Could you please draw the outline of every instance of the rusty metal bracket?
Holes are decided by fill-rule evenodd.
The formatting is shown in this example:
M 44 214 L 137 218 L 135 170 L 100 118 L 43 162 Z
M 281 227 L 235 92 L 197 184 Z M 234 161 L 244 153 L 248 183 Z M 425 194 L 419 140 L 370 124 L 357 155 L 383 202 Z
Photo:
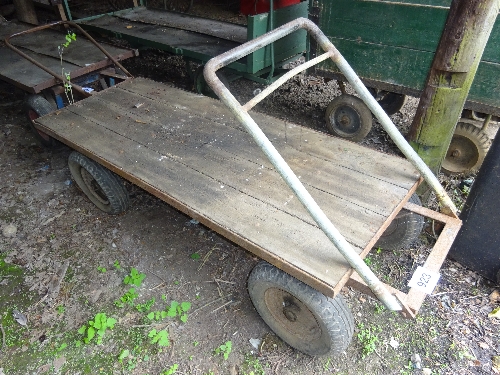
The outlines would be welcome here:
M 40 26 L 11 35 L 5 38 L 5 42 L 8 47 L 18 54 L 49 74 L 53 76 L 62 83 L 66 82 L 72 86 L 72 88 L 84 97 L 88 97 L 92 95 L 84 91 L 82 87 L 64 79 L 62 76 L 41 64 L 11 44 L 9 39 L 16 37 L 61 25 L 67 25 L 76 28 L 80 32 L 91 42 L 110 60 L 117 66 L 130 78 L 133 76 L 108 52 L 84 30 L 76 23 L 69 21 L 60 21 L 57 22 Z

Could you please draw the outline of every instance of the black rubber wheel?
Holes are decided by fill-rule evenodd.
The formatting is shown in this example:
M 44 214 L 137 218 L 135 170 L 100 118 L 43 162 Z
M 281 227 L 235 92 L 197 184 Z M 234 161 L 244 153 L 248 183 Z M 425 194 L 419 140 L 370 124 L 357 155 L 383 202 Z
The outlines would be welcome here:
M 29 126 L 35 136 L 43 146 L 48 147 L 53 147 L 57 144 L 56 140 L 34 126 L 34 120 L 40 117 L 48 114 L 56 110 L 57 108 L 43 97 L 44 96 L 38 95 L 31 95 L 26 98 L 24 105 L 24 109 L 27 114 L 29 122 Z
M 354 323 L 352 313 L 340 295 L 334 298 L 329 298 L 293 277 L 266 262 L 260 262 L 252 271 L 248 280 L 248 290 L 252 301 L 257 311 L 269 327 L 284 341 L 296 349 L 309 355 L 324 355 L 328 354 L 337 355 L 343 352 L 351 341 L 354 328 Z
M 70 171 L 76 183 L 89 199 L 101 210 L 109 214 L 119 214 L 125 211 L 129 206 L 130 202 L 128 193 L 121 179 L 116 175 L 104 167 L 94 161 L 75 151 L 70 154 L 68 162 Z
M 329 131 L 333 134 L 351 141 L 356 142 L 363 140 L 366 135 L 370 132 L 372 125 L 372 116 L 371 112 L 364 102 L 360 98 L 346 94 L 342 94 L 331 101 L 326 110 L 325 115 L 326 124 Z
M 368 89 L 372 95 L 377 101 L 382 108 L 389 116 L 394 114 L 398 112 L 403 106 L 406 102 L 407 98 L 406 95 L 396 93 L 388 91 L 380 90 L 373 88 L 368 88 Z
M 447 174 L 451 175 L 474 172 L 478 171 L 482 164 L 486 155 L 490 145 L 490 141 L 487 135 L 477 127 L 469 123 L 459 122 L 456 128 L 446 155 L 442 165 L 442 171 Z
M 388 227 L 379 239 L 375 246 L 387 250 L 395 250 L 407 247 L 408 246 L 417 239 L 422 230 L 424 222 L 424 218 L 420 215 L 404 209 L 402 209 Z M 409 202 L 419 205 L 422 205 L 418 195 L 414 194 L 410 197 Z
M 218 99 L 218 97 L 215 93 L 210 87 L 205 80 L 203 73 L 204 65 L 200 65 L 196 70 L 194 74 L 194 87 L 196 92 L 203 95 Z M 223 71 L 219 70 L 216 74 L 220 81 L 228 88 L 229 82 Z

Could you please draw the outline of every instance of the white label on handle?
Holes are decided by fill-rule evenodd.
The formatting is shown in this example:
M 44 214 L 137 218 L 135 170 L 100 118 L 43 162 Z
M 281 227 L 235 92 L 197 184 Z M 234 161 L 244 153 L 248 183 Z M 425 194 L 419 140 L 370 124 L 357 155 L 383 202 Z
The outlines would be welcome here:
M 411 279 L 408 284 L 409 287 L 418 289 L 428 294 L 432 294 L 433 291 L 438 282 L 440 277 L 440 273 L 429 271 L 422 267 L 418 266 Z

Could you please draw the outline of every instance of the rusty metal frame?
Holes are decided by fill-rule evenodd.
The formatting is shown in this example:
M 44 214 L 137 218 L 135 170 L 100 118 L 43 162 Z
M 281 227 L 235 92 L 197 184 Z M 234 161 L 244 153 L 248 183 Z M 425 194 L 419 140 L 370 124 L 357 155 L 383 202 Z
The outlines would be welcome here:
M 445 224 L 443 229 L 425 262 L 423 266 L 425 269 L 434 272 L 439 272 L 442 265 L 454 240 L 455 239 L 462 224 L 461 220 L 455 217 L 449 216 L 409 202 L 406 202 L 403 208 L 407 210 L 441 223 Z M 398 299 L 403 307 L 401 314 L 407 318 L 414 318 L 425 300 L 426 294 L 415 288 L 410 288 L 409 293 L 404 293 L 387 285 L 386 286 Z M 352 287 L 357 290 L 374 297 L 373 293 L 363 281 L 357 273 L 352 272 L 345 285 Z
M 441 209 L 446 215 L 440 214 L 436 216 L 434 212 L 425 208 L 417 209 L 427 217 L 438 217 L 447 224 L 436 244 L 424 266 L 431 270 L 439 269 L 460 227 L 461 223 L 456 214 L 458 210 L 434 174 L 410 146 L 337 49 L 313 22 L 304 18 L 299 18 L 210 60 L 206 65 L 204 71 L 205 79 L 212 89 L 226 105 L 253 138 L 320 228 L 359 276 L 350 275 L 349 279 L 342 278 L 338 286 L 344 281 L 349 281 L 352 285 L 373 295 L 386 305 L 389 310 L 402 311 L 405 316 L 414 316 L 414 312 L 419 309 L 426 295 L 412 288 L 407 295 L 385 286 L 361 259 L 371 248 L 365 248 L 361 255 L 356 254 L 352 248 L 323 212 L 288 165 L 249 114 L 248 111 L 293 76 L 323 60 L 331 59 L 346 77 L 357 93 L 369 108 L 401 151 L 419 172 L 423 178 L 434 191 L 441 205 Z M 218 70 L 247 55 L 299 29 L 305 29 L 321 46 L 325 53 L 289 71 L 245 104 L 241 105 L 215 74 Z M 403 203 L 405 208 L 411 211 L 417 210 L 408 200 L 418 184 L 416 184 L 382 226 L 368 245 L 373 245 L 398 212 Z
M 41 64 L 11 44 L 10 39 L 23 35 L 39 31 L 61 25 L 74 27 L 80 32 L 104 54 L 110 61 L 121 69 L 129 79 L 133 76 L 123 67 L 123 65 L 101 46 L 101 45 L 76 23 L 69 21 L 59 21 L 54 23 L 44 25 L 36 27 L 20 32 L 11 35 L 5 38 L 5 42 L 8 47 L 15 52 L 55 78 L 52 85 L 46 87 L 40 88 L 38 92 L 44 89 L 60 83 L 66 83 L 71 85 L 73 89 L 84 97 L 88 97 L 92 95 L 84 91 L 82 87 L 73 83 L 63 78 L 62 76 Z M 105 67 L 110 64 L 106 61 L 102 61 L 84 68 L 75 70 L 77 75 L 80 76 Z M 34 89 L 36 93 L 37 88 Z

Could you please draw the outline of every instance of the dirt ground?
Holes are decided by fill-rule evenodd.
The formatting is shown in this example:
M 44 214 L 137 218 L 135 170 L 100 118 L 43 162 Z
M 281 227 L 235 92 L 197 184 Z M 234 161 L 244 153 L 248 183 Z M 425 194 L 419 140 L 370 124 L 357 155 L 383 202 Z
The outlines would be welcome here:
M 0 274 L 0 375 L 49 374 L 122 374 L 141 375 L 190 374 L 194 375 L 383 374 L 491 374 L 500 372 L 500 320 L 487 317 L 500 303 L 498 286 L 452 261 L 446 261 L 441 271 L 441 279 L 433 294 L 427 298 L 417 318 L 410 321 L 386 310 L 379 302 L 346 287 L 342 293 L 353 313 L 356 327 L 353 341 L 341 356 L 310 357 L 291 348 L 274 335 L 255 311 L 246 289 L 247 275 L 258 262 L 254 256 L 142 190 L 128 184 L 132 205 L 130 210 L 118 216 L 107 215 L 98 210 L 75 185 L 67 166 L 70 149 L 63 145 L 50 149 L 42 148 L 30 132 L 22 107 L 24 93 L 0 81 Z M 313 76 L 302 76 L 292 80 L 256 109 L 325 132 L 324 111 L 329 101 L 339 93 L 336 83 Z M 406 284 L 415 268 L 423 263 L 434 240 L 428 227 L 410 248 L 392 252 L 374 250 L 366 261 L 385 282 L 406 290 Z M 143 51 L 140 57 L 125 63 L 133 74 L 171 83 L 184 90 L 192 90 L 192 84 L 182 59 L 155 51 Z M 363 144 L 384 152 L 397 152 L 376 123 Z M 89 321 L 96 322 L 103 314 L 117 322 L 106 329 L 101 343 L 89 336 Z M 229 85 L 241 100 L 250 98 L 263 85 L 238 79 Z M 404 133 L 411 122 L 417 102 L 413 98 L 392 119 Z M 467 197 L 457 187 L 464 177 L 450 179 L 440 176 L 458 205 Z M 124 281 L 133 268 L 146 276 L 135 288 L 136 298 Z M 186 312 L 173 317 L 163 317 L 173 301 L 191 303 Z

